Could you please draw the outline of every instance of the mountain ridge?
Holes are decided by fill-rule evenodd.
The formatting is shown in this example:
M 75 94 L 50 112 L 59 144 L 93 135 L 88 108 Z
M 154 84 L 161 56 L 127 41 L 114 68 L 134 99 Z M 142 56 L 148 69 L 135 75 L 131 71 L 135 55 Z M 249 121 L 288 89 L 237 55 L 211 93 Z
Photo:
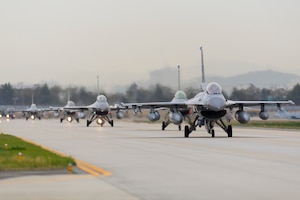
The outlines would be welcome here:
M 252 71 L 245 73 L 231 76 L 227 77 L 208 75 L 206 77 L 206 82 L 218 82 L 222 87 L 225 92 L 231 92 L 234 87 L 239 89 L 242 88 L 247 88 L 252 83 L 255 87 L 262 88 L 274 89 L 278 88 L 291 89 L 298 83 L 300 83 L 300 76 L 293 74 L 271 70 L 262 70 L 260 71 Z M 140 87 L 147 87 L 152 86 L 158 83 L 169 87 L 175 90 L 179 89 L 178 88 L 178 73 L 177 69 L 171 68 L 162 68 L 164 69 L 155 70 L 149 73 L 150 77 L 148 80 L 140 80 L 134 82 Z M 201 77 L 199 76 L 192 79 L 181 79 L 181 89 L 183 89 L 191 87 L 196 89 L 199 88 L 200 90 L 201 81 Z M 126 86 L 119 86 L 112 89 L 113 91 L 125 89 L 128 85 Z

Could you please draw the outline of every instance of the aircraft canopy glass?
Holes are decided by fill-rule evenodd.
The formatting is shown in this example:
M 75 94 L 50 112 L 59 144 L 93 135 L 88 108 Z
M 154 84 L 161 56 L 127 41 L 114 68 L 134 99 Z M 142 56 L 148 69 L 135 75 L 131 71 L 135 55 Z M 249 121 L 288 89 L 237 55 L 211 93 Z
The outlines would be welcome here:
M 67 106 L 75 106 L 75 103 L 72 101 L 68 101 L 67 104 Z
M 209 94 L 220 94 L 222 93 L 222 89 L 220 85 L 219 84 L 215 82 L 213 82 L 209 83 L 206 87 L 206 92 Z
M 107 98 L 103 95 L 100 95 L 97 97 L 97 101 L 102 102 L 107 102 Z
M 187 97 L 185 93 L 186 92 L 184 92 L 180 90 L 181 91 L 177 91 L 175 94 L 175 98 L 178 99 L 187 99 Z

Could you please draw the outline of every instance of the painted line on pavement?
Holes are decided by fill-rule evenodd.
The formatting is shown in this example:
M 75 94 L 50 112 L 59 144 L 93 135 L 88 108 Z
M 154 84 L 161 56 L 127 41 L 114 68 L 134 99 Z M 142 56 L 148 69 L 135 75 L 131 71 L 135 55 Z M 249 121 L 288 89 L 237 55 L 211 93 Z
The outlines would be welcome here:
M 98 167 L 90 164 L 86 162 L 74 158 L 75 161 L 78 168 L 92 175 L 97 176 L 103 175 L 104 176 L 111 176 L 112 174 L 112 173 L 108 171 Z M 17 136 L 14 136 L 29 143 L 33 144 L 51 152 L 59 155 L 65 157 L 72 157 L 57 151 L 41 145 L 34 142 L 28 139 Z
M 112 174 L 112 173 L 108 171 L 98 167 L 85 162 L 77 159 L 74 160 L 76 161 L 78 168 L 79 168 L 85 171 L 86 171 L 91 174 L 97 176 L 101 175 L 106 176 L 111 176 Z

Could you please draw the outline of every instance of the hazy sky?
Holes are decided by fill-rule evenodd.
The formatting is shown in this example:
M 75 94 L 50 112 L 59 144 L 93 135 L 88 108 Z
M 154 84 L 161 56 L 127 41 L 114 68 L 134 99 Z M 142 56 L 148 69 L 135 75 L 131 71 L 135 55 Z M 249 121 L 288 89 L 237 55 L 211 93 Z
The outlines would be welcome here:
M 187 0 L 61 0 L 0 0 L 0 70 L 1 84 L 8 82 L 15 84 L 21 81 L 25 84 L 46 82 L 51 83 L 85 85 L 96 85 L 96 75 L 100 76 L 100 84 L 105 88 L 116 85 L 131 83 L 137 80 L 149 79 L 150 72 L 163 68 L 181 66 L 181 80 L 193 78 L 201 75 L 200 66 L 201 62 L 199 46 L 203 46 L 206 71 L 207 75 L 227 76 L 239 74 L 257 70 L 264 70 L 268 69 L 300 75 L 300 1 L 296 0 Z

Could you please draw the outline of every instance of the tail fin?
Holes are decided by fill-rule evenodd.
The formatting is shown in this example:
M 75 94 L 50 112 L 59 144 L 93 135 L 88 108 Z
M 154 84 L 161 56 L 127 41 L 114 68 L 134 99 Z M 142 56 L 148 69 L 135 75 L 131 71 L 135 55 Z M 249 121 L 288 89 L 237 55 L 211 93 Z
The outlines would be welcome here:
M 203 91 L 206 89 L 206 84 L 207 86 L 205 79 L 204 65 L 203 54 L 203 49 L 201 45 L 200 49 L 201 53 L 201 60 L 202 74 L 202 80 L 201 87 Z
M 67 101 L 70 101 L 70 92 L 68 87 L 67 94 Z
M 97 88 L 98 92 L 97 90 L 98 94 L 97 93 L 98 97 L 100 95 L 99 82 L 99 76 L 97 74 Z
M 180 66 L 178 64 L 178 92 L 181 88 L 180 87 Z

